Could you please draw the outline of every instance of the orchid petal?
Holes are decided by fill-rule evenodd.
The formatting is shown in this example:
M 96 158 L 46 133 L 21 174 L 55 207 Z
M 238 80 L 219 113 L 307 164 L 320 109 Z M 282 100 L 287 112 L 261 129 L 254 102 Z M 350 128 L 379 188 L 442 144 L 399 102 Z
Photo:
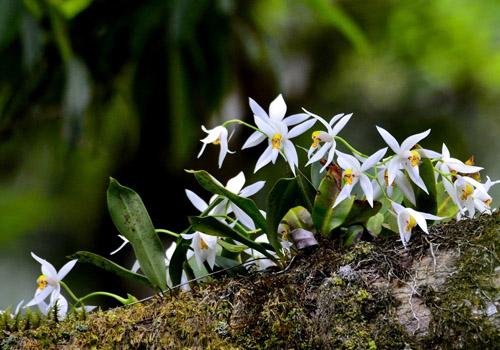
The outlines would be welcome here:
M 254 116 L 256 116 L 263 119 L 267 119 L 268 118 L 268 114 L 265 111 L 256 101 L 251 98 L 249 98 L 249 104 Z
M 240 192 L 244 185 L 246 180 L 243 171 L 240 171 L 236 176 L 230 179 L 225 187 L 227 190 L 235 194 L 237 194 Z
M 425 184 L 419 174 L 419 170 L 418 166 L 413 167 L 411 166 L 406 165 L 405 168 L 411 180 L 426 193 L 428 194 L 428 191 L 425 185 Z
M 260 131 L 256 131 L 251 134 L 242 147 L 242 149 L 244 149 L 256 146 L 257 145 L 264 141 L 267 137 L 267 136 Z
M 265 183 L 265 181 L 259 181 L 255 183 L 246 187 L 241 190 L 240 195 L 242 197 L 249 197 L 253 195 L 259 191 L 264 187 Z
M 41 264 L 41 269 L 42 273 L 48 277 L 50 277 L 54 278 L 57 276 L 57 272 L 53 265 L 51 264 L 47 261 L 39 257 L 35 254 L 31 252 L 32 257 L 38 262 Z
M 57 274 L 57 277 L 59 281 L 63 279 L 71 270 L 75 265 L 77 263 L 77 259 L 74 259 L 65 264 L 59 271 Z
M 369 179 L 365 174 L 361 174 L 359 178 L 360 184 L 368 202 L 369 202 L 370 206 L 373 207 L 373 189 L 371 183 Z
M 408 137 L 403 141 L 400 148 L 401 152 L 407 151 L 414 147 L 417 143 L 429 135 L 431 130 L 429 129 L 425 131 Z
M 342 117 L 333 127 L 331 135 L 333 136 L 337 135 L 345 126 L 348 122 L 352 116 L 353 115 L 352 113 Z
M 285 102 L 281 94 L 271 102 L 271 103 L 269 107 L 269 115 L 270 119 L 278 120 L 281 121 L 284 117 L 286 113 L 287 107 Z
M 283 119 L 283 122 L 288 126 L 292 126 L 303 122 L 310 117 L 309 116 L 309 115 L 305 113 L 299 113 L 297 114 L 291 115 Z
M 269 145 L 259 158 L 256 164 L 254 171 L 254 173 L 266 165 L 270 162 L 271 162 L 272 154 L 272 149 L 271 145 Z
M 373 167 L 374 166 L 380 161 L 387 151 L 387 147 L 386 147 L 379 150 L 369 157 L 363 163 L 361 167 L 361 171 L 366 171 Z
M 289 131 L 288 136 L 289 139 L 293 138 L 300 135 L 311 128 L 315 123 L 317 121 L 314 119 L 310 119 L 294 127 Z
M 205 211 L 207 209 L 208 205 L 203 199 L 193 192 L 191 190 L 185 189 L 185 192 L 189 200 L 193 206 L 201 212 Z
M 394 153 L 399 154 L 401 151 L 400 147 L 397 141 L 396 140 L 389 132 L 382 128 L 378 126 L 376 126 L 377 130 L 381 136 Z
M 334 208 L 344 200 L 350 196 L 353 186 L 346 184 L 338 195 L 333 205 L 333 209 Z

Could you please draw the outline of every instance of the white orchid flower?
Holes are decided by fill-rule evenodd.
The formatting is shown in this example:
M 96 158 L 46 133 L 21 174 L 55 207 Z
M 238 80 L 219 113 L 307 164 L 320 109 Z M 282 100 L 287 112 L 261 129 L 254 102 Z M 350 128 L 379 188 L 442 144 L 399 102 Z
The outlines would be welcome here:
M 384 140 L 396 155 L 388 162 L 388 184 L 391 185 L 394 181 L 397 170 L 402 169 L 406 170 L 411 180 L 419 187 L 428 194 L 428 191 L 422 179 L 419 174 L 419 166 L 422 156 L 429 158 L 433 158 L 441 155 L 437 153 L 426 149 L 411 150 L 417 143 L 429 135 L 431 129 L 429 129 L 424 132 L 407 137 L 400 145 L 392 135 L 384 129 L 377 126 L 378 131 Z
M 416 205 L 416 199 L 415 194 L 410 182 L 405 174 L 400 170 L 396 170 L 395 174 L 396 173 L 393 184 L 389 186 L 388 179 L 388 171 L 387 166 L 383 165 L 377 169 L 380 169 L 377 174 L 377 180 L 372 180 L 372 185 L 374 189 L 374 198 L 379 198 L 382 194 L 382 190 L 379 185 L 383 184 L 385 187 L 386 193 L 389 197 L 393 196 L 394 191 L 393 191 L 395 187 L 399 188 L 406 198 L 414 205 Z
M 481 213 L 491 213 L 491 208 L 492 198 L 488 193 L 489 189 L 494 185 L 500 182 L 500 181 L 492 181 L 488 176 L 486 183 L 482 184 L 472 178 L 465 176 L 458 176 L 451 188 L 448 184 L 445 188 L 455 204 L 459 207 L 459 212 L 457 216 L 459 220 L 466 210 L 469 218 L 474 217 L 476 210 Z
M 183 239 L 192 239 L 190 247 L 193 249 L 196 261 L 199 267 L 202 267 L 205 260 L 212 270 L 214 268 L 217 249 L 217 243 L 218 237 L 209 235 L 201 232 L 197 231 L 191 234 L 182 234 Z
M 467 165 L 461 161 L 455 158 L 452 158 L 448 149 L 446 145 L 443 142 L 442 148 L 442 152 L 440 161 L 438 163 L 438 167 L 441 171 L 445 173 L 449 173 L 453 172 L 456 173 L 469 174 L 476 173 L 483 169 L 482 167 L 473 166 L 471 165 Z
M 229 180 L 225 186 L 221 184 L 218 180 L 214 179 L 214 180 L 229 191 L 241 197 L 246 198 L 255 194 L 263 188 L 265 184 L 265 181 L 259 181 L 251 185 L 244 187 L 246 181 L 244 173 L 240 172 L 234 177 Z M 234 212 L 236 219 L 244 225 L 252 230 L 255 229 L 255 225 L 252 219 L 242 210 L 235 204 L 231 202 L 226 198 L 225 198 L 210 211 L 209 215 L 225 215 Z M 208 207 L 208 205 L 205 201 L 192 191 L 186 189 L 185 191 L 188 198 L 195 208 L 196 208 L 201 212 L 205 211 Z M 215 195 L 210 200 L 210 204 L 219 196 Z
M 38 276 L 37 283 L 38 287 L 34 297 L 25 307 L 27 307 L 38 304 L 50 295 L 51 295 L 51 300 L 57 300 L 60 294 L 60 281 L 69 273 L 76 263 L 77 259 L 68 262 L 57 272 L 53 265 L 31 252 L 32 257 L 41 264 L 42 275 Z
M 341 114 L 335 115 L 328 124 L 325 119 L 304 109 L 303 110 L 308 114 L 322 123 L 328 131 L 314 131 L 312 134 L 312 138 L 313 142 L 308 151 L 308 156 L 309 160 L 306 164 L 306 166 L 320 160 L 328 153 L 326 163 L 320 170 L 322 173 L 333 161 L 336 149 L 336 144 L 335 137 L 345 126 L 352 116 L 352 113 L 347 115 Z M 323 141 L 323 145 L 319 144 Z
M 57 318 L 60 320 L 64 320 L 66 317 L 68 309 L 68 303 L 66 299 L 63 295 L 60 294 L 57 298 L 57 299 L 52 300 L 53 298 L 52 297 L 50 303 L 46 303 L 43 299 L 37 305 L 40 311 L 43 315 L 47 316 L 49 312 L 52 308 L 57 307 Z M 85 311 L 91 311 L 89 310 L 85 309 L 87 310 Z
M 426 220 L 440 220 L 444 218 L 437 216 L 431 214 L 420 212 L 410 208 L 405 208 L 396 202 L 392 202 L 392 206 L 397 215 L 397 220 L 400 237 L 404 247 L 405 247 L 411 236 L 412 230 L 417 224 L 424 232 L 428 234 L 428 230 Z
M 254 120 L 259 130 L 251 134 L 241 149 L 253 147 L 268 139 L 268 146 L 258 160 L 255 167 L 254 172 L 256 172 L 270 162 L 275 163 L 278 156 L 281 151 L 295 176 L 295 168 L 298 167 L 298 157 L 295 147 L 290 139 L 299 136 L 313 126 L 316 120 L 312 119 L 307 120 L 308 115 L 304 113 L 293 115 L 285 118 L 287 107 L 281 93 L 269 106 L 269 116 L 254 100 L 250 99 L 250 106 L 254 114 Z M 287 127 L 298 124 L 289 131 Z
M 212 129 L 207 129 L 202 124 L 201 129 L 208 134 L 204 139 L 200 140 L 203 144 L 201 149 L 197 157 L 200 158 L 204 151 L 207 145 L 211 143 L 220 146 L 219 158 L 218 161 L 219 168 L 221 168 L 224 160 L 228 152 L 229 153 L 235 153 L 228 149 L 228 130 L 223 126 L 218 126 Z
M 356 185 L 359 182 L 369 204 L 373 207 L 373 188 L 370 180 L 364 172 L 368 171 L 380 161 L 387 151 L 387 147 L 379 150 L 369 157 L 361 164 L 359 160 L 348 154 L 337 151 L 338 157 L 337 161 L 339 165 L 343 170 L 342 176 L 345 183 L 337 197 L 333 206 L 336 207 L 341 202 L 350 196 L 352 190 Z

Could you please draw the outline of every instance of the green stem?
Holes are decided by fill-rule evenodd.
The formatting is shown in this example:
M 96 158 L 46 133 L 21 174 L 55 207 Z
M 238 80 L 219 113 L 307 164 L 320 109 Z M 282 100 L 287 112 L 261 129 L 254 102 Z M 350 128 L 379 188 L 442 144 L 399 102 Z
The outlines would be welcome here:
M 154 230 L 158 233 L 164 233 L 166 234 L 177 238 L 180 237 L 180 234 L 174 232 L 166 229 L 156 229 Z
M 241 120 L 237 119 L 232 119 L 227 121 L 226 121 L 221 125 L 224 127 L 225 127 L 232 124 L 238 124 L 243 125 L 252 129 L 256 131 L 258 131 L 264 134 L 265 135 L 261 130 L 254 126 Z
M 84 300 L 88 299 L 95 296 L 105 296 L 113 298 L 125 305 L 129 303 L 129 300 L 121 297 L 112 293 L 97 291 L 99 292 L 94 292 L 90 293 L 79 299 L 77 303 L 75 304 L 82 304 Z
M 359 151 L 349 144 L 346 140 L 339 136 L 335 136 L 334 139 L 340 142 L 345 146 L 352 152 L 362 157 L 367 158 L 369 157 L 363 153 Z
M 71 297 L 71 298 L 75 300 L 75 301 L 77 304 L 80 300 L 72 291 L 66 283 L 62 281 L 60 281 L 60 283 L 66 291 Z

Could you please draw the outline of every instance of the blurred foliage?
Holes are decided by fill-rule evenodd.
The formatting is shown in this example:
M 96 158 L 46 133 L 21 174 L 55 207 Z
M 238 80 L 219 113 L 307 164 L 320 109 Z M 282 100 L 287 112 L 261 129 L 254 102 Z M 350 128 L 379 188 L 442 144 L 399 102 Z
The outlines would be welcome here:
M 291 112 L 303 106 L 327 117 L 338 112 L 355 112 L 356 121 L 344 134 L 362 147 L 370 148 L 383 145 L 373 130 L 373 124 L 383 125 L 399 137 L 430 127 L 434 128 L 428 146 L 439 150 L 444 139 L 456 157 L 466 159 L 473 150 L 479 163 L 495 178 L 500 171 L 497 161 L 500 103 L 500 3 L 495 0 L 470 1 L 464 0 L 419 1 L 305 0 L 143 0 L 0 0 L 0 243 L 5 244 L 24 234 L 54 237 L 66 231 L 64 254 L 88 248 L 99 238 L 98 252 L 108 252 L 115 234 L 105 210 L 105 188 L 110 174 L 139 192 L 156 226 L 181 227 L 185 222 L 182 167 L 213 168 L 215 152 L 194 164 L 201 123 L 211 126 L 227 118 L 248 116 L 247 95 L 264 104 L 283 91 Z M 245 164 L 229 156 L 226 171 L 232 177 Z M 174 199 L 177 207 L 166 212 L 164 201 Z M 234 134 L 235 144 L 246 135 Z M 273 174 L 271 169 L 263 169 L 262 174 Z

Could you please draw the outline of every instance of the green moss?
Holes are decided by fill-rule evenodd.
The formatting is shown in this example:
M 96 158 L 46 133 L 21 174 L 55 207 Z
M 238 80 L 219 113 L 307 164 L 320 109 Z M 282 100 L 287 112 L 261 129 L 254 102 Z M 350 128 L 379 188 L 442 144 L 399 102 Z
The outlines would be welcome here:
M 499 215 L 433 227 L 429 236 L 415 234 L 408 249 L 403 249 L 397 241 L 362 242 L 352 247 L 341 249 L 334 242 L 320 241 L 320 247 L 311 253 L 299 255 L 286 273 L 253 275 L 227 279 L 196 287 L 192 292 L 168 295 L 141 304 L 88 314 L 85 318 L 72 316 L 63 322 L 43 319 L 35 330 L 19 326 L 4 329 L 0 334 L 1 349 L 139 349 L 160 348 L 183 349 L 188 348 L 211 349 L 456 349 L 492 348 L 492 344 L 499 344 L 498 316 L 486 316 L 484 311 L 488 303 L 498 297 L 498 241 Z M 421 334 L 410 333 L 397 315 L 402 304 L 395 295 L 395 289 L 412 282 L 415 265 L 432 255 L 431 253 L 455 252 L 454 268 L 441 285 L 430 283 L 420 285 L 416 295 L 432 313 L 428 328 Z

